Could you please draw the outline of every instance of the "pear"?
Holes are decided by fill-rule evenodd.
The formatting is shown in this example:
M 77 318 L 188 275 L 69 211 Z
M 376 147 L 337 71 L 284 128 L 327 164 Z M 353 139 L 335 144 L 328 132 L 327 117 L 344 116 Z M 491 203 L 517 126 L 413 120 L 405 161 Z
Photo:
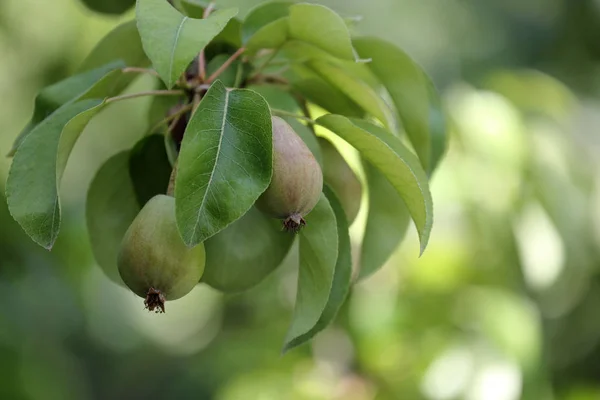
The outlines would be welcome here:
M 360 208 L 362 197 L 362 185 L 356 175 L 333 144 L 324 138 L 318 138 L 323 158 L 324 181 L 336 194 L 345 212 L 349 224 L 352 223 L 356 217 Z
M 145 307 L 151 311 L 164 312 L 165 308 L 165 301 L 181 298 L 191 291 L 199 281 L 204 271 L 205 263 L 205 252 L 204 245 L 200 244 L 192 248 L 187 247 L 180 236 L 176 225 L 175 208 L 175 198 L 164 195 L 156 195 L 148 201 L 129 227 L 122 241 L 118 257 L 118 267 L 120 275 L 125 284 L 136 294 L 145 299 Z
M 272 117 L 273 145 L 273 175 L 270 185 L 257 201 L 257 208 L 266 214 L 274 218 L 282 219 L 286 230 L 297 232 L 300 228 L 306 224 L 304 218 L 318 202 L 323 186 L 323 176 L 321 168 L 310 150 L 287 122 L 278 117 Z

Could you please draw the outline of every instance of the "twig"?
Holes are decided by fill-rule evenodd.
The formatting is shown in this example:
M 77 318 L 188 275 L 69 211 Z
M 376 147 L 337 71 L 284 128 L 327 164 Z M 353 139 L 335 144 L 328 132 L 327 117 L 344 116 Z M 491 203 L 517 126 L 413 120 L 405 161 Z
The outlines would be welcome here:
M 205 83 L 208 84 L 212 83 L 215 79 L 217 79 L 220 74 L 224 71 L 245 51 L 244 47 L 239 48 L 234 54 L 229 57 L 229 59 L 224 62 L 211 76 L 206 79 Z
M 186 93 L 181 90 L 155 90 L 153 91 L 141 92 L 108 98 L 106 101 L 107 105 L 109 103 L 141 97 L 150 96 L 172 96 L 183 95 Z
M 296 113 L 289 112 L 284 110 L 276 109 L 271 108 L 271 111 L 273 115 L 282 116 L 292 117 L 306 122 L 310 124 L 315 125 L 316 121 L 310 118 L 296 114 Z
M 206 63 L 204 47 L 199 54 L 198 59 L 198 76 L 200 81 L 203 82 L 206 77 Z M 207 19 L 215 8 L 215 4 L 213 0 L 205 9 L 202 18 Z
M 155 132 L 158 128 L 164 124 L 168 123 L 170 121 L 178 121 L 181 116 L 188 112 L 192 109 L 192 105 L 187 105 L 171 115 L 163 119 L 157 123 L 151 128 L 150 133 L 151 133 Z M 171 128 L 170 125 L 169 128 Z
M 123 74 L 124 73 L 134 73 L 149 74 L 154 76 L 159 77 L 159 75 L 155 70 L 142 68 L 134 67 L 126 67 L 122 69 Z

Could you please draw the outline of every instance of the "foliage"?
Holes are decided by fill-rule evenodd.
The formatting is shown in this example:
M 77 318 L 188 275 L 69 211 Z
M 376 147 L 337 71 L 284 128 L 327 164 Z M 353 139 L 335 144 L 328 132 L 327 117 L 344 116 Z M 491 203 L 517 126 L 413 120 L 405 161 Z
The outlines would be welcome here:
M 386 262 L 403 237 L 410 215 L 419 233 L 421 253 L 426 249 L 433 222 L 433 204 L 428 182 L 445 149 L 445 124 L 438 95 L 422 69 L 397 47 L 382 40 L 351 35 L 345 19 L 326 6 L 272 1 L 255 7 L 243 20 L 236 19 L 237 8 L 218 9 L 189 0 L 169 4 L 166 0 L 137 0 L 135 22 L 126 22 L 107 35 L 85 61 L 77 74 L 40 91 L 31 121 L 16 141 L 6 191 L 10 214 L 36 243 L 51 250 L 61 227 L 60 183 L 72 149 L 85 127 L 109 104 L 139 97 L 156 96 L 152 109 L 163 115 L 152 115 L 149 133 L 135 147 L 108 159 L 99 171 L 88 192 L 87 221 L 95 257 L 110 278 L 121 284 L 116 268 L 117 248 L 129 224 L 148 201 L 158 194 L 174 195 L 178 234 L 187 246 L 206 245 L 206 274 L 201 281 L 225 292 L 247 290 L 257 285 L 280 265 L 295 241 L 291 233 L 283 232 L 252 206 L 269 185 L 273 174 L 272 115 L 284 116 L 321 163 L 321 151 L 315 133 L 324 130 L 355 148 L 364 161 L 369 210 L 360 261 L 360 277 L 373 273 Z M 346 194 L 326 187 L 317 205 L 306 217 L 306 225 L 298 235 L 299 248 L 296 305 L 284 346 L 286 350 L 304 343 L 331 323 L 344 301 L 351 283 L 352 257 L 349 227 L 340 197 Z M 122 94 L 136 73 L 148 74 L 158 89 L 145 92 Z M 85 1 L 92 9 L 113 14 L 126 11 L 132 4 L 102 7 L 102 2 Z M 382 231 L 391 221 L 393 233 L 382 239 Z

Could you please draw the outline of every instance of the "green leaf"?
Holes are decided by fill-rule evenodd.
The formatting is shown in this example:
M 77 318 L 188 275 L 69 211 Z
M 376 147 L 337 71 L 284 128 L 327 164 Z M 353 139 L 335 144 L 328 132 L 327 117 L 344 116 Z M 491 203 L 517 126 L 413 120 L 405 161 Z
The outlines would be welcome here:
M 315 104 L 332 113 L 358 117 L 364 116 L 364 112 L 361 108 L 338 89 L 334 87 L 306 66 L 294 65 L 286 75 L 292 85 L 293 90 L 301 95 L 310 102 Z
M 252 85 L 247 88 L 255 91 L 265 98 L 271 108 L 278 109 L 292 113 L 302 115 L 301 108 L 293 96 L 288 92 L 278 86 L 272 85 Z M 288 122 L 294 130 L 302 139 L 316 158 L 320 165 L 322 165 L 322 158 L 321 151 L 315 133 L 307 126 L 301 123 L 295 118 L 287 116 L 282 118 Z
M 192 19 L 180 13 L 164 0 L 138 0 L 136 10 L 137 25 L 142 41 L 143 47 L 154 67 L 168 88 L 172 88 L 189 64 L 210 41 L 225 28 L 227 24 L 237 13 L 237 9 L 233 8 L 215 11 L 206 19 Z
M 421 255 L 427 245 L 433 221 L 433 205 L 427 177 L 416 156 L 403 146 L 400 140 L 383 129 L 369 122 L 357 119 L 352 119 L 337 115 L 326 115 L 317 119 L 317 123 L 332 131 L 358 150 L 365 159 L 371 163 L 383 173 L 403 199 L 409 211 L 418 231 L 421 245 Z
M 242 40 L 250 55 L 261 49 L 268 48 L 276 48 L 282 45 L 288 39 L 289 15 L 289 9 L 292 4 L 291 2 L 268 2 L 259 5 L 251 10 L 243 22 L 241 30 Z
M 290 327 L 285 340 L 283 351 L 286 351 L 302 342 L 300 337 L 309 333 L 318 323 L 329 301 L 338 254 L 338 238 L 336 216 L 327 198 L 322 194 L 318 203 L 309 214 L 310 219 L 306 226 L 300 232 L 300 261 L 295 309 Z
M 129 165 L 129 172 L 138 203 L 142 206 L 153 197 L 158 194 L 166 194 L 171 174 L 172 168 L 166 151 L 165 144 L 164 135 L 158 134 L 154 134 L 143 138 L 137 143 L 131 151 Z
M 112 15 L 118 15 L 122 14 L 126 12 L 134 6 L 136 0 L 81 0 L 88 8 L 99 13 L 107 14 Z
M 223 292 L 240 292 L 251 288 L 257 285 L 281 264 L 292 245 L 295 236 L 281 231 L 281 222 L 268 217 L 253 207 L 244 216 L 217 234 L 207 240 L 204 244 L 206 251 L 206 264 L 202 281 Z
M 371 58 L 372 62 L 368 64 L 371 69 L 387 89 L 395 105 L 406 132 L 426 171 L 431 174 L 439 162 L 445 150 L 446 144 L 445 121 L 439 97 L 431 81 L 421 68 L 405 53 L 392 44 L 377 38 L 364 37 L 354 39 L 354 44 L 360 56 Z
M 135 22 L 133 19 L 118 26 L 110 32 L 100 41 L 86 58 L 80 67 L 78 71 L 86 71 L 100 67 L 117 60 L 122 60 L 126 66 L 133 67 L 146 67 L 151 64 L 143 49 L 140 36 Z M 135 74 L 132 74 L 127 77 L 134 80 Z
M 52 115 L 37 126 L 27 137 L 16 152 L 8 177 L 6 192 L 8 205 L 12 216 L 35 242 L 50 250 L 59 232 L 61 210 L 58 191 L 67 160 L 76 141 L 87 124 L 104 106 L 103 100 L 89 99 L 63 106 Z
M 342 68 L 329 63 L 325 61 L 314 60 L 308 64 L 313 69 L 323 78 L 346 95 L 367 112 L 376 118 L 388 128 L 394 125 L 392 112 L 384 101 L 369 85 L 362 81 L 357 77 L 352 75 Z
M 352 266 L 351 245 L 345 213 L 339 201 L 331 189 L 325 186 L 324 192 L 334 213 L 337 224 L 338 244 L 338 251 L 332 284 L 329 291 L 327 303 L 317 323 L 306 333 L 299 336 L 292 340 L 286 345 L 285 351 L 305 343 L 327 327 L 335 318 L 340 308 L 343 304 L 348 294 L 352 275 Z
M 236 81 L 238 69 L 241 63 L 239 59 L 235 59 L 219 76 L 219 78 L 225 86 L 229 87 L 233 87 Z M 207 76 L 211 76 L 215 72 L 231 57 L 227 54 L 219 54 L 211 59 L 209 63 L 207 64 L 206 69 Z
M 290 37 L 296 39 L 307 42 L 338 58 L 350 60 L 356 59 L 349 31 L 344 21 L 340 16 L 330 9 L 321 5 L 301 3 L 290 6 L 289 29 Z
M 269 185 L 272 174 L 272 131 L 270 110 L 265 100 L 258 94 L 251 90 L 243 89 L 228 90 L 220 81 L 216 81 L 207 92 L 187 126 L 180 152 L 175 189 L 177 222 L 184 241 L 189 247 L 204 241 L 244 215 Z
M 382 173 L 368 162 L 364 162 L 365 173 L 368 185 L 369 203 L 369 208 L 360 257 L 360 268 L 359 279 L 364 279 L 380 269 L 387 261 L 398 247 L 405 235 L 410 221 L 410 214 L 399 194 Z
M 127 229 L 141 209 L 136 197 L 129 173 L 129 165 L 130 151 L 125 151 L 117 154 L 106 161 L 97 172 L 88 190 L 86 206 L 86 220 L 93 254 L 99 266 L 112 281 L 124 285 L 118 272 L 117 259 L 120 243 Z
M 70 77 L 45 88 L 39 93 L 35 100 L 34 112 L 30 122 L 21 132 L 16 139 L 11 150 L 8 155 L 12 156 L 28 134 L 41 122 L 49 116 L 60 107 L 67 103 L 76 101 L 88 95 L 89 90 L 99 84 L 104 91 L 97 89 L 94 91 L 101 97 L 112 95 L 114 89 L 112 85 L 107 85 L 106 75 L 110 74 L 112 80 L 116 75 L 111 73 L 119 70 L 125 66 L 123 62 L 119 60 L 92 70 L 76 75 Z
M 241 21 L 236 18 L 232 18 L 225 27 L 213 40 L 213 42 L 217 42 L 221 41 L 232 45 L 237 48 L 242 47 L 241 34 L 241 27 L 242 25 Z M 197 19 L 202 19 L 204 10 L 209 3 L 210 2 L 197 0 L 181 0 L 182 11 L 189 17 Z

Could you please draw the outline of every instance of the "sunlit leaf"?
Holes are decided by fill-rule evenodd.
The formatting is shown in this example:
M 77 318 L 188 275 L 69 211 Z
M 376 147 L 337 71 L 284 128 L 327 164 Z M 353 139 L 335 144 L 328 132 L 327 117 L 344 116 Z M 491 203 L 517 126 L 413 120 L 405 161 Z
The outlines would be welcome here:
M 420 67 L 405 53 L 392 44 L 377 38 L 364 37 L 354 39 L 354 45 L 360 56 L 373 59 L 368 65 L 386 88 L 392 98 L 407 134 L 420 159 L 425 170 L 431 174 L 437 165 L 445 150 L 446 138 L 444 116 L 439 98 L 431 81 Z
M 222 231 L 207 240 L 204 244 L 206 251 L 206 264 L 202 281 L 219 290 L 226 292 L 239 292 L 253 287 L 259 283 L 282 263 L 294 240 L 294 236 L 282 231 L 280 221 L 270 218 L 253 207 L 245 215 Z
M 403 146 L 400 140 L 383 129 L 369 122 L 337 115 L 326 115 L 317 119 L 317 123 L 332 131 L 358 150 L 363 157 L 383 173 L 403 199 L 417 228 L 421 244 L 421 254 L 427 245 L 433 221 L 433 205 L 427 177 L 416 156 Z
M 366 278 L 378 270 L 383 266 L 398 247 L 404 237 L 410 221 L 410 215 L 402 199 L 396 190 L 381 172 L 366 161 L 364 167 L 368 186 L 369 200 L 369 208 L 361 251 L 359 279 Z
M 326 62 L 327 61 L 314 60 L 308 64 L 313 69 L 325 80 L 348 96 L 352 100 L 370 114 L 376 118 L 385 125 L 389 127 L 393 126 L 393 114 L 381 97 L 367 84 L 349 73 L 345 69 Z
M 326 197 L 322 194 L 320 200 L 310 214 L 310 221 L 300 232 L 300 260 L 296 303 L 292 321 L 285 340 L 284 351 L 302 343 L 301 337 L 308 334 L 318 323 L 329 301 L 338 254 L 338 239 L 336 217 L 334 212 Z
M 289 28 L 290 36 L 295 39 L 307 42 L 341 59 L 355 60 L 355 54 L 348 29 L 344 21 L 340 16 L 330 9 L 321 5 L 301 3 L 290 6 Z
M 117 258 L 121 240 L 129 226 L 141 209 L 140 204 L 137 200 L 129 173 L 129 165 L 130 151 L 125 151 L 117 154 L 106 161 L 97 172 L 88 190 L 86 206 L 86 220 L 93 254 L 98 264 L 110 279 L 119 284 L 123 284 L 117 268 Z
M 80 134 L 87 124 L 103 107 L 105 101 L 96 99 L 89 99 L 65 105 L 31 131 L 16 152 L 8 177 L 6 192 L 9 209 L 13 217 L 34 241 L 47 249 L 51 248 L 59 232 L 61 213 L 58 191 L 67 160 L 74 145 Z
M 259 5 L 251 10 L 246 17 L 242 25 L 241 33 L 243 42 L 250 53 L 252 53 L 262 48 L 275 48 L 281 46 L 286 40 L 288 36 L 289 17 L 289 9 L 292 2 L 268 2 Z
M 272 172 L 272 132 L 270 111 L 267 103 L 260 95 L 251 90 L 243 89 L 227 90 L 220 81 L 216 81 L 206 94 L 189 123 L 182 143 L 175 189 L 177 222 L 184 241 L 191 246 L 203 241 L 220 231 L 246 213 L 270 183 Z
M 231 18 L 237 14 L 237 9 L 227 9 L 215 11 L 206 19 L 193 19 L 181 14 L 166 1 L 162 0 L 138 0 L 136 11 L 137 24 L 141 37 L 144 50 L 152 62 L 155 69 L 169 88 L 173 86 L 190 63 L 207 44 L 218 34 L 223 30 Z
M 124 67 L 125 65 L 122 61 L 118 60 L 89 71 L 84 72 L 70 77 L 45 88 L 39 93 L 35 100 L 34 112 L 30 122 L 21 132 L 16 139 L 11 150 L 8 155 L 12 156 L 28 134 L 41 122 L 49 116 L 60 107 L 67 103 L 76 101 L 85 97 L 89 98 L 88 93 L 91 88 L 98 85 L 94 92 L 99 97 L 109 96 L 114 94 L 113 80 L 117 77 L 113 74 L 110 75 L 110 82 L 106 79 L 107 75 Z
M 306 333 L 292 340 L 286 345 L 285 351 L 304 343 L 312 338 L 318 333 L 327 327 L 334 319 L 345 300 L 349 291 L 352 273 L 352 265 L 351 244 L 348 229 L 348 224 L 346 220 L 344 211 L 339 201 L 331 189 L 325 186 L 324 192 L 335 215 L 337 225 L 338 243 L 338 251 L 332 284 L 329 293 L 327 303 L 317 323 Z

